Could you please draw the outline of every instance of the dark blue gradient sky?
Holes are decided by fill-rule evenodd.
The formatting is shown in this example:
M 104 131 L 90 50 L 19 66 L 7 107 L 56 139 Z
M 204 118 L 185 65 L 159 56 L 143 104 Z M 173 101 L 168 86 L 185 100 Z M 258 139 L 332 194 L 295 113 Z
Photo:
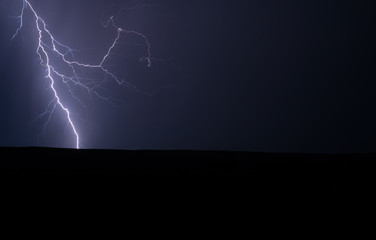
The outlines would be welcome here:
M 81 49 L 77 56 L 80 60 L 98 62 L 113 38 L 115 33 L 102 27 L 101 18 L 117 14 L 121 8 L 129 8 L 147 3 L 152 6 L 128 11 L 122 11 L 116 21 L 119 26 L 141 32 L 148 37 L 152 45 L 152 53 L 156 59 L 150 69 L 138 59 L 145 49 L 136 38 L 128 37 L 122 39 L 110 63 L 116 72 L 143 91 L 155 91 L 151 97 L 110 83 L 103 85 L 103 91 L 117 99 L 115 106 L 94 98 L 89 102 L 87 110 L 77 109 L 74 117 L 82 139 L 83 147 L 93 148 L 142 149 L 173 149 L 238 150 L 276 152 L 367 152 L 376 150 L 375 105 L 375 45 L 374 5 L 373 1 L 323 0 L 302 1 L 298 0 L 254 0 L 244 1 L 206 0 L 181 1 L 157 0 L 152 1 L 66 0 L 30 0 L 58 40 L 76 49 Z M 39 64 L 35 52 L 37 33 L 29 20 L 20 34 L 11 44 L 10 39 L 17 26 L 17 20 L 10 17 L 18 15 L 22 5 L 21 0 L 0 0 L 0 107 L 1 111 L 0 128 L 0 146 L 36 146 L 73 147 L 72 135 L 61 112 L 54 114 L 45 134 L 41 136 L 44 120 L 32 121 L 44 110 L 51 98 L 43 70 Z

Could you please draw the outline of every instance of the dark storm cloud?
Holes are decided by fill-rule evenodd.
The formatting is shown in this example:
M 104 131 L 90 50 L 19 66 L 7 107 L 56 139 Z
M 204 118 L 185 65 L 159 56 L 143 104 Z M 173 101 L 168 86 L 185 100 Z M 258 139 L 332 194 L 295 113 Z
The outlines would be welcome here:
M 117 24 L 142 32 L 150 38 L 154 57 L 163 61 L 156 60 L 150 70 L 137 60 L 143 49 L 137 46 L 137 39 L 126 38 L 112 61 L 118 66 L 117 72 L 144 91 L 160 90 L 152 97 L 127 89 L 119 89 L 109 86 L 111 93 L 120 98 L 122 103 L 114 106 L 95 99 L 91 108 L 81 116 L 86 120 L 77 119 L 85 145 L 90 148 L 155 149 L 199 149 L 302 152 L 354 152 L 375 150 L 375 135 L 374 92 L 375 86 L 373 17 L 374 5 L 371 1 L 336 1 L 332 0 L 300 1 L 296 0 L 284 1 L 178 1 L 157 0 L 148 2 L 154 7 L 121 12 Z M 35 32 L 25 29 L 20 36 L 10 45 L 9 40 L 17 26 L 16 20 L 8 17 L 19 13 L 22 1 L 0 0 L 1 84 L 0 105 L 2 110 L 0 145 L 15 145 L 70 146 L 70 135 L 65 123 L 58 112 L 54 117 L 45 137 L 38 137 L 44 122 L 31 122 L 43 110 L 49 100 L 48 90 L 33 50 Z M 116 14 L 116 9 L 148 3 L 139 1 L 114 1 L 58 0 L 48 1 L 31 1 L 49 25 L 58 39 L 77 49 L 88 49 L 79 56 L 84 60 L 96 62 L 114 36 L 102 27 L 101 18 Z

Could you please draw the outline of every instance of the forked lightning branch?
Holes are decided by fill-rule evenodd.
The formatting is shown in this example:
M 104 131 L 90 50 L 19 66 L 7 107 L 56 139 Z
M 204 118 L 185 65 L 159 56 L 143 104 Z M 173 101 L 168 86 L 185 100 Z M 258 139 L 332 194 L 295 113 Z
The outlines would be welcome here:
M 47 124 L 53 113 L 59 109 L 63 112 L 75 138 L 75 142 L 71 145 L 78 149 L 80 148 L 80 139 L 79 130 L 72 118 L 72 114 L 70 110 L 63 101 L 59 89 L 62 85 L 71 93 L 71 97 L 79 101 L 72 93 L 70 84 L 81 88 L 89 94 L 92 94 L 98 97 L 107 100 L 95 90 L 96 86 L 92 83 L 83 80 L 79 73 L 78 68 L 92 69 L 99 70 L 119 85 L 135 87 L 129 83 L 120 79 L 117 75 L 106 68 L 105 63 L 108 59 L 121 38 L 122 34 L 132 34 L 137 36 L 145 42 L 146 48 L 146 56 L 140 58 L 141 61 L 146 61 L 148 67 L 151 67 L 151 59 L 150 44 L 146 36 L 138 32 L 124 29 L 116 25 L 112 16 L 103 27 L 113 27 L 117 32 L 112 44 L 106 47 L 106 53 L 98 64 L 89 64 L 75 60 L 72 48 L 58 41 L 54 36 L 51 29 L 49 29 L 47 23 L 43 20 L 29 0 L 22 0 L 22 6 L 20 15 L 16 17 L 19 19 L 19 26 L 12 37 L 12 40 L 17 37 L 24 27 L 25 15 L 27 11 L 30 11 L 32 18 L 33 26 L 37 32 L 36 45 L 37 46 L 35 50 L 41 65 L 46 71 L 46 77 L 49 81 L 49 86 L 50 90 L 53 94 L 53 99 L 48 105 L 52 110 L 46 112 L 50 115 L 46 124 Z M 69 73 L 60 71 L 60 67 L 55 65 L 53 59 L 60 58 L 60 64 L 64 64 L 69 69 Z

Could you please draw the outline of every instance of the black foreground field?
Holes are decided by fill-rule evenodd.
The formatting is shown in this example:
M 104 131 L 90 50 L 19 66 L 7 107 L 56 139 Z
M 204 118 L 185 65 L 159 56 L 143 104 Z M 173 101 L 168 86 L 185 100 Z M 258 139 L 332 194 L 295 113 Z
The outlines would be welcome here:
M 201 151 L 143 151 L 109 150 L 84 150 L 41 148 L 1 148 L 0 174 L 45 175 L 112 175 L 118 176 L 135 175 L 193 175 L 214 176 L 218 175 L 229 176 L 272 176 L 299 177 L 319 179 L 333 178 L 338 179 L 349 174 L 354 174 L 354 167 L 376 159 L 376 154 L 291 154 L 239 152 Z
M 357 197 L 358 187 L 364 185 L 361 177 L 374 168 L 365 167 L 376 159 L 376 154 L 350 154 L 334 155 L 294 154 L 282 154 L 238 152 L 192 151 L 127 151 L 105 150 L 79 150 L 36 148 L 0 148 L 1 153 L 0 168 L 0 175 L 23 177 L 30 179 L 35 176 L 50 176 L 54 175 L 81 176 L 89 177 L 96 176 L 190 176 L 244 176 L 238 180 L 232 181 L 228 178 L 221 180 L 211 178 L 209 184 L 201 179 L 193 188 L 174 180 L 162 184 L 158 182 L 155 193 L 145 186 L 156 184 L 149 180 L 141 187 L 135 186 L 139 191 L 148 193 L 146 198 L 148 202 L 166 194 L 160 191 L 163 185 L 177 184 L 167 191 L 170 197 L 178 202 L 181 193 L 189 203 L 181 205 L 188 209 L 187 213 L 194 209 L 188 207 L 197 201 L 207 209 L 214 208 L 212 217 L 221 219 L 223 213 L 246 213 L 253 217 L 256 209 L 263 212 L 268 208 L 270 213 L 263 213 L 255 218 L 260 226 L 272 226 L 309 227 L 314 229 L 324 227 L 330 229 L 343 229 L 364 220 L 358 212 L 353 210 L 350 198 Z M 130 182 L 116 177 L 119 188 L 124 190 L 126 185 L 128 199 L 130 194 L 129 187 L 140 180 Z M 214 207 L 216 202 L 226 197 L 233 200 L 218 208 Z M 211 201 L 205 202 L 205 196 L 212 196 Z

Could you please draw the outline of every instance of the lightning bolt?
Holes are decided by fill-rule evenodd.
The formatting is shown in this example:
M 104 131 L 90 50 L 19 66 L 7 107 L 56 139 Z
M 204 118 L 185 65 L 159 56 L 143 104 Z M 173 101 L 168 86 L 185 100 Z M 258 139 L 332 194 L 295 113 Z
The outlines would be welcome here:
M 20 22 L 19 26 L 11 39 L 15 39 L 23 27 L 24 18 L 26 11 L 30 10 L 35 21 L 35 27 L 38 33 L 37 47 L 36 50 L 40 63 L 45 69 L 47 73 L 46 77 L 49 81 L 49 87 L 53 95 L 53 99 L 48 105 L 47 110 L 38 117 L 50 114 L 44 128 L 45 129 L 50 120 L 52 115 L 56 108 L 60 108 L 65 114 L 67 122 L 75 137 L 75 148 L 80 149 L 80 137 L 77 128 L 72 118 L 72 114 L 68 107 L 63 102 L 57 87 L 57 82 L 60 81 L 65 85 L 73 98 L 82 105 L 84 105 L 77 96 L 74 95 L 70 85 L 78 86 L 89 94 L 92 94 L 104 100 L 110 100 L 97 92 L 98 84 L 95 80 L 81 77 L 77 69 L 82 69 L 99 70 L 112 79 L 118 84 L 135 89 L 138 89 L 128 82 L 120 79 L 116 75 L 106 68 L 105 63 L 118 43 L 122 34 L 132 34 L 142 38 L 146 45 L 147 53 L 145 57 L 141 57 L 139 61 L 145 61 L 148 67 L 152 65 L 151 49 L 150 44 L 146 36 L 136 31 L 123 29 L 115 24 L 114 17 L 110 17 L 108 21 L 103 24 L 104 27 L 113 27 L 117 33 L 115 38 L 112 43 L 108 48 L 106 53 L 98 64 L 90 64 L 76 61 L 74 55 L 74 50 L 68 46 L 57 41 L 47 26 L 46 22 L 42 19 L 32 5 L 29 0 L 22 0 L 23 3 L 20 15 L 16 17 Z M 71 74 L 61 73 L 51 59 L 58 57 L 62 63 L 69 68 Z M 48 110 L 51 106 L 53 110 Z

